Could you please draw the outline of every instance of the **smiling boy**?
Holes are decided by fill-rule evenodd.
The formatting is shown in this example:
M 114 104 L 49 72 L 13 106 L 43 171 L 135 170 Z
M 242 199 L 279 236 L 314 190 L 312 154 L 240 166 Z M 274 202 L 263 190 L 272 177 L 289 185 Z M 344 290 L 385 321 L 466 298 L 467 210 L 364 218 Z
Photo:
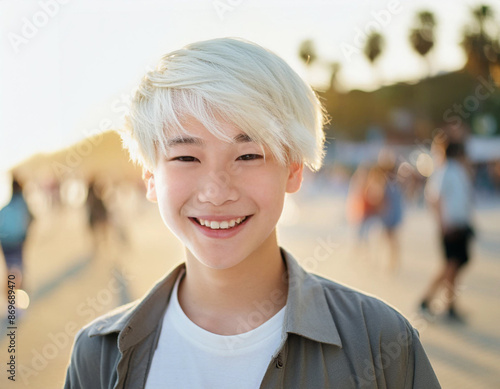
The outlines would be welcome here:
M 347 388 L 355 387 L 435 388 L 439 385 L 414 329 L 399 313 L 379 300 L 304 271 L 292 256 L 277 244 L 276 225 L 283 208 L 285 193 L 294 193 L 301 187 L 303 166 L 318 170 L 324 154 L 323 111 L 315 94 L 282 59 L 257 45 L 237 39 L 216 39 L 192 44 L 163 57 L 156 69 L 145 76 L 134 97 L 123 138 L 133 158 L 144 166 L 148 199 L 157 203 L 163 221 L 185 246 L 185 262 L 165 277 L 142 299 L 119 308 L 89 324 L 77 334 L 66 378 L 66 388 Z

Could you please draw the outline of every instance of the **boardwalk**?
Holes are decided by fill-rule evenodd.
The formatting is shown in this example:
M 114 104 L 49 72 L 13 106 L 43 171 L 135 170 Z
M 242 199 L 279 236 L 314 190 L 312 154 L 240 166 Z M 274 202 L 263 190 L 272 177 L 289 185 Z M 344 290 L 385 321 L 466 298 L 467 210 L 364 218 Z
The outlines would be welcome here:
M 356 245 L 354 233 L 344 221 L 342 199 L 317 195 L 313 198 L 302 195 L 288 202 L 279 231 L 280 242 L 310 270 L 380 297 L 404 313 L 420 331 L 422 341 L 444 388 L 491 388 L 500 386 L 500 286 L 500 203 L 481 206 L 477 213 L 478 239 L 474 247 L 474 259 L 460 283 L 459 307 L 467 316 L 467 325 L 451 325 L 440 319 L 430 323 L 421 319 L 416 311 L 419 298 L 440 263 L 438 247 L 432 218 L 426 209 L 416 208 L 409 209 L 401 233 L 402 254 L 400 266 L 396 274 L 387 270 L 385 243 L 374 230 L 368 247 L 361 248 Z M 163 225 L 154 206 L 144 205 L 128 218 L 134 222 L 126 229 L 131 238 L 127 246 L 107 247 L 107 255 L 99 254 L 93 258 L 89 249 L 90 237 L 85 229 L 83 210 L 66 210 L 40 217 L 35 226 L 27 252 L 26 286 L 31 296 L 31 305 L 19 321 L 16 341 L 17 369 L 15 384 L 7 380 L 5 369 L 2 370 L 0 387 L 49 389 L 62 387 L 72 340 L 77 328 L 120 303 L 140 296 L 164 273 L 182 258 L 182 248 Z M 4 366 L 8 359 L 6 338 L 0 345 L 0 360 Z

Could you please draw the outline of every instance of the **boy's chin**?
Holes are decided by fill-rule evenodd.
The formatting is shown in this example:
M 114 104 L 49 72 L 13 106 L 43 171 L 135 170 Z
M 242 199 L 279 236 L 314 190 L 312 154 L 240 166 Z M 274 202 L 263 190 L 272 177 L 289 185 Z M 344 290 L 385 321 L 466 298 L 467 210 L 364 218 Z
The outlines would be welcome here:
M 249 256 L 242 252 L 236 252 L 232 249 L 229 253 L 227 250 L 218 250 L 207 254 L 207 250 L 202 250 L 205 252 L 198 253 L 194 250 L 189 250 L 188 261 L 195 261 L 199 264 L 209 269 L 218 270 L 225 270 L 230 269 L 235 267 L 242 262 Z

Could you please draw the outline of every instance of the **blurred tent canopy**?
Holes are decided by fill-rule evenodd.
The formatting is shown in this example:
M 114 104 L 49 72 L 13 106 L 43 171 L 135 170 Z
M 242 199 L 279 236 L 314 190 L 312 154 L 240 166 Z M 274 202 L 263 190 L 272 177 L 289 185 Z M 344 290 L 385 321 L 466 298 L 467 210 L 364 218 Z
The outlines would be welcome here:
M 131 162 L 127 151 L 123 149 L 120 136 L 115 131 L 107 131 L 85 139 L 66 149 L 52 153 L 40 154 L 35 155 L 12 169 L 24 180 L 55 178 L 59 181 L 75 177 L 87 180 L 97 177 L 105 177 L 111 180 L 136 180 L 141 178 L 141 168 Z

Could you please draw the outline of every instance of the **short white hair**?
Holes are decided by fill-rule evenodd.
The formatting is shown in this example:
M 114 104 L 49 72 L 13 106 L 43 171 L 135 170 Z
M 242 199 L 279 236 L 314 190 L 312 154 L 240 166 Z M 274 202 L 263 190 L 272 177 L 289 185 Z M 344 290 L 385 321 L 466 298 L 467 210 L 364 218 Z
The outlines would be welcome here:
M 132 159 L 150 170 L 157 165 L 158 151 L 168 153 L 167 139 L 187 133 L 181 124 L 190 116 L 201 123 L 214 135 L 221 139 L 231 141 L 218 124 L 222 120 L 231 123 L 257 143 L 268 148 L 280 163 L 302 162 L 312 170 L 319 170 L 324 156 L 324 130 L 325 114 L 322 106 L 313 90 L 291 68 L 282 58 L 258 45 L 241 39 L 222 38 L 193 43 L 163 56 L 155 70 L 149 72 L 144 76 L 135 93 L 121 133 L 124 145 L 129 151 Z

